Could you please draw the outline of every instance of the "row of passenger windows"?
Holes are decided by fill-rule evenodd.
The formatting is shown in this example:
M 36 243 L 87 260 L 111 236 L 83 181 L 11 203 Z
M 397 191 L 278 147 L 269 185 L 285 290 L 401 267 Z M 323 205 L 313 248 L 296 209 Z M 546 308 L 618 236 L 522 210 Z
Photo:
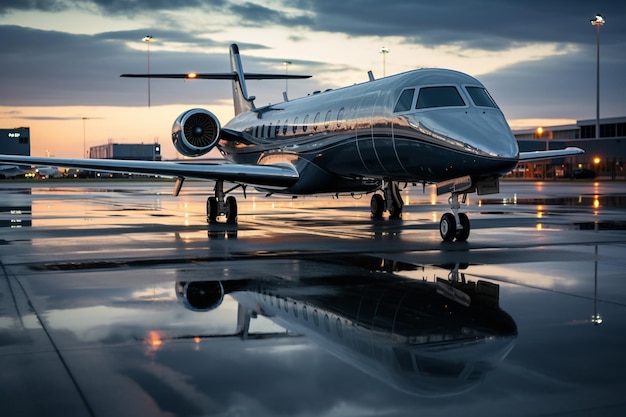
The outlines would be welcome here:
M 258 125 L 253 128 L 252 134 L 257 137 L 273 137 L 290 133 L 296 134 L 301 129 L 302 133 L 308 131 L 315 132 L 319 130 L 320 124 L 321 113 L 317 112 L 313 119 L 312 125 L 309 125 L 310 117 L 307 113 L 304 118 L 301 126 L 299 123 L 299 117 L 295 117 L 292 124 L 290 126 L 288 118 L 281 123 L 279 119 L 274 126 L 271 122 L 267 125 Z M 345 110 L 343 106 L 337 113 L 336 119 L 333 116 L 333 110 L 328 110 L 324 118 L 324 129 L 329 130 L 335 126 L 338 128 L 342 126 Z
M 456 86 L 435 86 L 431 87 L 420 87 L 417 97 L 415 108 L 420 109 L 443 107 L 465 107 L 466 103 Z M 497 106 L 487 91 L 487 90 L 481 87 L 470 86 L 466 86 L 465 89 L 473 102 L 475 106 L 497 108 Z M 415 94 L 415 88 L 410 88 L 405 90 L 401 93 L 393 112 L 403 112 L 411 110 Z
M 268 301 L 268 296 L 271 305 L 276 304 L 277 309 L 284 309 L 285 312 L 289 312 L 290 308 L 290 304 L 289 300 L 274 296 L 273 294 L 263 291 L 262 296 L 257 293 L 257 297 L 262 297 L 264 301 Z M 298 318 L 301 313 L 303 320 L 308 322 L 309 318 L 309 313 L 306 305 L 302 305 L 299 313 L 299 304 L 294 299 L 291 310 L 295 318 Z M 343 326 L 342 321 L 338 316 L 334 321 L 335 331 L 339 337 L 343 337 Z M 330 333 L 331 331 L 331 320 L 328 314 L 324 314 L 323 319 L 323 326 L 326 331 Z M 317 308 L 312 310 L 312 318 L 316 327 L 319 327 L 320 323 L 320 319 Z
M 415 108 L 420 109 L 443 107 L 463 107 L 467 105 L 456 86 L 434 86 L 419 88 Z M 270 123 L 256 126 L 249 132 L 256 137 L 276 137 L 282 135 L 297 134 L 300 130 L 304 133 L 309 132 L 317 132 L 321 127 L 320 123 L 321 113 L 317 112 L 314 117 L 311 125 L 309 125 L 310 117 L 307 113 L 304 117 L 301 124 L 299 117 L 295 117 L 290 125 L 289 118 L 283 121 L 279 120 L 274 124 Z M 485 88 L 473 86 L 464 87 L 476 107 L 498 107 Z M 416 87 L 403 90 L 395 105 L 394 112 L 403 112 L 411 110 L 414 99 Z M 328 130 L 335 128 L 340 128 L 343 122 L 345 107 L 341 107 L 334 118 L 332 109 L 327 111 L 324 118 L 323 129 Z

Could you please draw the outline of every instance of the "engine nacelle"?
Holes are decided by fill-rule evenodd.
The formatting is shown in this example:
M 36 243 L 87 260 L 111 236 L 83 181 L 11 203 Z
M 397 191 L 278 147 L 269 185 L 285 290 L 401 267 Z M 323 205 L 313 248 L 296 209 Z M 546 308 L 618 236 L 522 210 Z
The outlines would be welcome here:
M 179 301 L 189 310 L 201 312 L 210 311 L 220 306 L 224 298 L 224 289 L 221 281 L 194 281 L 186 282 L 178 281 L 176 284 L 176 294 Z
M 221 127 L 219 121 L 216 116 L 207 110 L 196 108 L 187 111 L 181 114 L 175 121 L 172 128 L 172 140 L 175 147 L 182 155 L 190 157 L 201 156 L 207 153 L 217 144 Z

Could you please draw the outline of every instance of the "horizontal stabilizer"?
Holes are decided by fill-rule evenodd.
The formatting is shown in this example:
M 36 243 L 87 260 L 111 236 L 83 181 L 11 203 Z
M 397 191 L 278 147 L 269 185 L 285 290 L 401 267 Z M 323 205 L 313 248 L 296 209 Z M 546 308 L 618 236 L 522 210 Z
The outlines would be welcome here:
M 568 147 L 564 149 L 542 151 L 520 152 L 519 155 L 519 162 L 536 161 L 547 160 L 571 156 L 585 153 L 584 150 L 577 147 Z
M 238 76 L 236 72 L 222 73 L 193 73 L 165 74 L 121 74 L 120 77 L 135 78 L 153 78 L 176 79 L 200 79 L 223 80 L 236 80 Z M 302 79 L 311 78 L 311 75 L 281 74 L 244 73 L 245 80 L 267 80 L 290 79 Z

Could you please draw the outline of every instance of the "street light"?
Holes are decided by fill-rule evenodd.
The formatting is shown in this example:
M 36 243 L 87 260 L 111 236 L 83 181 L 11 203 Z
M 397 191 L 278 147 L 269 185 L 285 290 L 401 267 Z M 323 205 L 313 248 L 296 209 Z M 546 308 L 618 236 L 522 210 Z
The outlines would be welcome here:
M 88 117 L 82 117 L 83 127 L 83 158 L 87 158 L 86 145 L 86 123 L 85 125 L 86 120 L 90 120 L 89 119 Z
M 387 76 L 386 75 L 386 56 L 390 51 L 389 49 L 383 46 L 383 47 L 380 48 L 379 53 L 381 53 L 383 56 L 383 77 Z
M 148 107 L 152 106 L 151 105 L 150 82 L 150 43 L 155 39 L 151 36 L 149 35 L 142 37 L 142 41 L 146 43 L 147 47 L 147 58 L 148 80 Z
M 287 77 L 288 73 L 288 66 L 292 64 L 292 62 L 290 61 L 283 61 L 283 65 L 285 66 L 285 74 Z M 285 94 L 288 95 L 288 79 L 286 76 L 285 81 Z
M 600 120 L 599 111 L 600 79 L 600 27 L 605 24 L 605 20 L 601 14 L 597 13 L 594 19 L 590 19 L 590 23 L 597 28 L 597 66 L 596 71 L 597 75 L 596 80 L 596 120 L 595 133 L 596 139 L 600 139 Z

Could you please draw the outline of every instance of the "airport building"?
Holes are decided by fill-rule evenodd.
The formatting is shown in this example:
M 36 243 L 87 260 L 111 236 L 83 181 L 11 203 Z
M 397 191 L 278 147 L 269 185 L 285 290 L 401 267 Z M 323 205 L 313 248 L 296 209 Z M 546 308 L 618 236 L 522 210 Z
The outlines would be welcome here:
M 0 129 L 0 153 L 11 155 L 21 155 L 30 156 L 30 131 L 29 127 L 17 127 L 19 128 L 7 129 Z
M 150 144 L 123 144 L 109 143 L 105 145 L 90 147 L 89 156 L 92 159 L 109 159 L 132 160 L 161 161 L 161 149 L 160 144 L 156 143 Z
M 520 163 L 509 177 L 544 179 L 566 177 L 584 177 L 589 178 L 595 176 L 616 179 L 626 179 L 626 117 L 600 119 L 600 137 L 596 139 L 596 119 L 580 120 L 575 124 L 554 126 L 543 126 L 532 129 L 517 130 L 513 131 L 519 145 L 520 151 L 530 151 L 556 149 L 571 146 L 582 148 L 587 153 L 566 158 L 557 159 L 547 162 L 536 162 Z

